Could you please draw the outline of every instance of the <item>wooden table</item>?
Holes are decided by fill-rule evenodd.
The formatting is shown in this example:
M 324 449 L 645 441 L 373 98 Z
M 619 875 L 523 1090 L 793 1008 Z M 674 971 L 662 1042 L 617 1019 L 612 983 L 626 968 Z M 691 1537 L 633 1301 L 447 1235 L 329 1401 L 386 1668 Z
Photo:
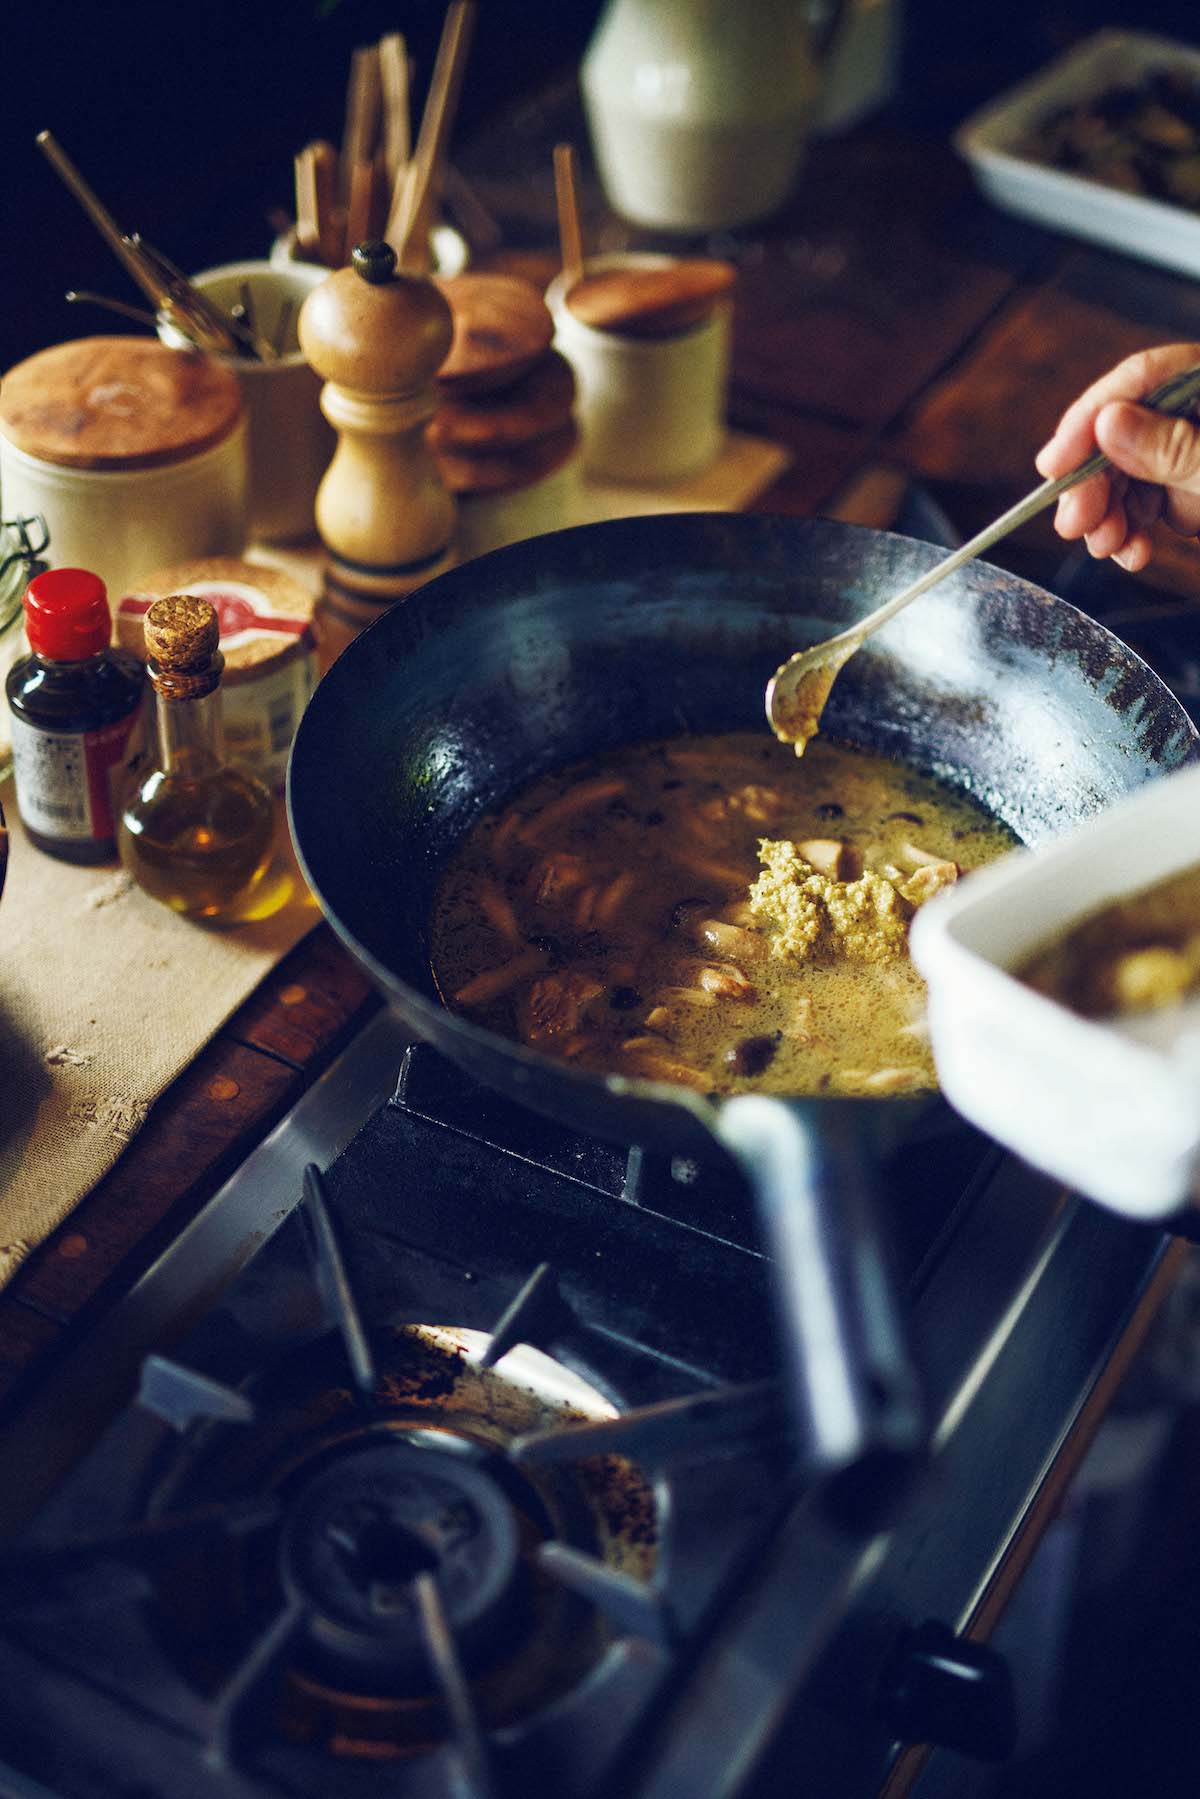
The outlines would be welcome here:
M 731 416 L 735 424 L 788 445 L 792 466 L 760 502 L 761 509 L 802 515 L 828 511 L 886 524 L 896 485 L 879 468 L 922 477 L 963 529 L 981 523 L 1031 484 L 1033 454 L 1074 392 L 1125 352 L 1148 342 L 1200 336 L 1200 286 L 1007 219 L 981 202 L 948 148 L 906 129 L 876 126 L 817 148 L 793 207 L 759 235 L 741 241 Z M 317 1074 L 379 1001 L 324 925 L 299 945 L 159 1102 L 120 1162 L 0 1294 L 0 1421 L 30 1391 L 58 1353 L 123 1292 Z M 1044 519 L 1001 548 L 995 559 L 1034 578 L 1047 578 L 1063 554 Z M 500 259 L 543 277 L 554 268 L 551 253 L 535 247 Z M 1192 578 L 1187 555 L 1172 561 L 1180 585 Z M 502 212 L 506 196 L 500 187 L 486 197 Z

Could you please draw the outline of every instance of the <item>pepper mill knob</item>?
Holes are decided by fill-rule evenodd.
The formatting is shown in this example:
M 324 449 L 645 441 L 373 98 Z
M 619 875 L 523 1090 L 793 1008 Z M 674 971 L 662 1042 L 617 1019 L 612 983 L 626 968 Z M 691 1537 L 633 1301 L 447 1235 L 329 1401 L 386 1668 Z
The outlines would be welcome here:
M 448 304 L 429 279 L 397 272 L 395 250 L 379 240 L 355 245 L 350 263 L 311 291 L 299 313 L 299 342 L 308 362 L 325 381 L 320 406 L 338 434 L 338 447 L 316 495 L 316 523 L 328 553 L 325 596 L 331 608 L 359 629 L 386 607 L 453 563 L 455 508 L 423 435 L 437 403 L 434 379 L 450 347 L 454 327 Z
M 351 264 L 355 271 L 371 284 L 380 285 L 391 280 L 396 268 L 397 258 L 393 247 L 384 240 L 371 239 L 356 245 L 352 251 Z

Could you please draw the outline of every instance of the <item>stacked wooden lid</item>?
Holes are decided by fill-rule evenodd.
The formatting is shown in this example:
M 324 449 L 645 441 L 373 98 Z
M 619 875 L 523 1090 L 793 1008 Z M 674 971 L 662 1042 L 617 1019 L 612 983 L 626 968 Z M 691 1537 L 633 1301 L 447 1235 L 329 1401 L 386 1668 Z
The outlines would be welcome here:
M 451 348 L 437 375 L 438 409 L 428 428 L 428 439 L 447 487 L 461 498 L 512 493 L 548 478 L 570 460 L 579 439 L 573 416 L 575 385 L 572 368 L 552 346 L 554 323 L 548 308 L 535 287 L 515 277 L 487 274 L 465 274 L 436 281 L 453 312 L 454 332 Z

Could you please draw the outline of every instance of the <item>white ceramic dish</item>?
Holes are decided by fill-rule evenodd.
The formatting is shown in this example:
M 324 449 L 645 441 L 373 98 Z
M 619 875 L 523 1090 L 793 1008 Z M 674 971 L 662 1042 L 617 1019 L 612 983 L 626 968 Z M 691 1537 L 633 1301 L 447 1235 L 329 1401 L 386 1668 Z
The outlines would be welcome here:
M 911 936 L 912 956 L 929 987 L 929 1024 L 940 1083 L 951 1104 L 973 1123 L 1032 1163 L 1115 1211 L 1145 1220 L 1166 1218 L 1200 1193 L 1200 1004 L 1114 1022 L 1086 1020 L 1015 979 L 1011 972 L 1025 957 L 1104 905 L 1200 863 L 1200 767 L 1191 766 L 1152 784 L 1037 852 L 1018 852 L 973 875 L 917 913 Z
M 1111 188 L 1085 176 L 1034 161 L 1023 149 L 1037 125 L 1054 110 L 1097 96 L 1114 86 L 1135 83 L 1150 69 L 1171 68 L 1200 79 L 1200 49 L 1148 34 L 1106 29 L 1082 41 L 1039 72 L 973 114 L 955 133 L 955 147 L 971 166 L 984 192 L 1004 209 L 1060 230 L 1189 274 L 1200 274 L 1200 212 Z

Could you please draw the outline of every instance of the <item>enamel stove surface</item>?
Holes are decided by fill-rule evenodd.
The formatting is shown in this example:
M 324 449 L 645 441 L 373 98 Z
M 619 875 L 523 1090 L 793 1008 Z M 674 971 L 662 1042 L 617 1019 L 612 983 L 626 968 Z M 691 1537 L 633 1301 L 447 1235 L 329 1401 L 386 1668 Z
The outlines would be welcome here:
M 0 1435 L 6 1478 L 0 1497 L 0 1681 L 15 1701 L 0 1715 L 0 1789 L 27 1796 L 358 1794 L 701 1799 L 772 1791 L 782 1769 L 799 1767 L 822 1796 L 876 1794 L 905 1735 L 997 1755 L 1006 1743 L 1004 1681 L 952 1641 L 977 1611 L 1160 1260 L 1160 1238 L 1081 1206 L 990 1150 L 943 1112 L 889 1167 L 889 1205 L 933 1427 L 930 1469 L 876 1524 L 854 1526 L 795 1472 L 766 1267 L 747 1198 L 727 1169 L 654 1163 L 574 1136 L 473 1088 L 426 1048 L 410 1053 L 386 1014 L 378 1016 L 114 1312 Z

